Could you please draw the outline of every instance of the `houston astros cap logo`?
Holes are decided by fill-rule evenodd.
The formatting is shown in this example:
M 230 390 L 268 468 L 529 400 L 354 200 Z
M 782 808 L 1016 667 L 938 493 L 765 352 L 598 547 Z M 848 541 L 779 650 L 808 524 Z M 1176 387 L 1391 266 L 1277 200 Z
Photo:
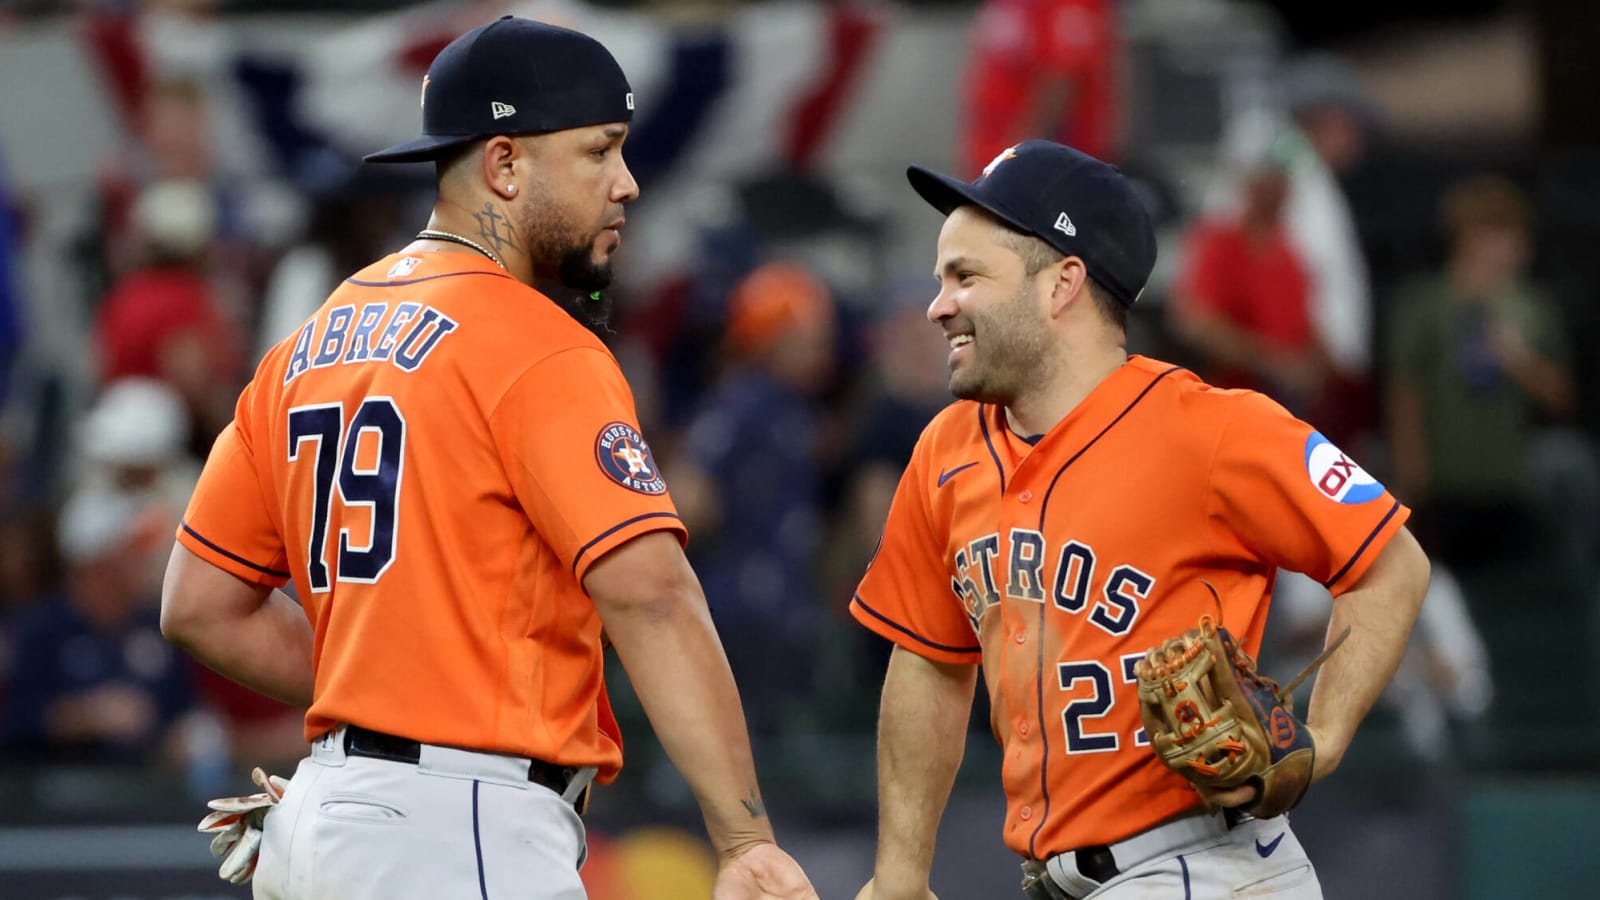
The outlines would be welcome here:
M 988 177 L 1003 162 L 1016 157 L 1016 146 L 1014 145 L 1005 149 L 986 165 L 982 171 L 982 177 Z

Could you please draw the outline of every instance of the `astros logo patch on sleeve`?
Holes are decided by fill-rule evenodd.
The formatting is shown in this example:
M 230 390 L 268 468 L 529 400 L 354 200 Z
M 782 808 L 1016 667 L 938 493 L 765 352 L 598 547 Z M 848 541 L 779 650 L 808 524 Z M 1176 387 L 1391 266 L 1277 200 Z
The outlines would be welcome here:
M 1383 486 L 1319 432 L 1314 431 L 1308 436 L 1305 451 L 1305 463 L 1308 476 L 1315 488 L 1326 497 L 1344 504 L 1360 504 L 1381 496 L 1386 491 Z
M 640 493 L 658 495 L 665 492 L 666 486 L 647 444 L 637 429 L 624 422 L 612 422 L 603 427 L 596 440 L 596 460 L 607 477 L 624 487 Z

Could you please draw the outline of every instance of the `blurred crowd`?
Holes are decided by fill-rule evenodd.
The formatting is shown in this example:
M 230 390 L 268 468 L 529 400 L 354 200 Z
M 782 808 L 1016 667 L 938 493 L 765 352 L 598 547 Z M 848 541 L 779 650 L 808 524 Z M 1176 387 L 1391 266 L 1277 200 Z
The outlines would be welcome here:
M 1132 349 L 1189 364 L 1214 384 L 1260 389 L 1312 422 L 1410 504 L 1436 574 L 1410 659 L 1387 699 L 1419 758 L 1439 758 L 1450 730 L 1480 719 L 1494 706 L 1497 684 L 1481 610 L 1541 600 L 1495 593 L 1480 573 L 1536 564 L 1595 606 L 1600 474 L 1575 359 L 1584 337 L 1564 300 L 1536 276 L 1541 214 L 1523 184 L 1497 172 L 1466 173 L 1437 197 L 1437 264 L 1378 281 L 1369 268 L 1362 223 L 1345 189 L 1350 173 L 1384 152 L 1382 116 L 1349 66 L 1329 56 L 1279 60 L 1281 97 L 1233 116 L 1217 140 L 1203 186 L 1165 176 L 1149 149 L 1124 145 L 1118 5 L 1110 0 L 985 0 L 974 11 L 957 143 L 945 151 L 971 176 L 1012 142 L 1043 135 L 1117 160 L 1162 197 L 1163 274 L 1136 307 Z M 260 698 L 199 668 L 160 639 L 156 603 L 171 538 L 208 448 L 258 358 L 309 314 L 344 275 L 407 242 L 429 200 L 429 172 L 400 177 L 364 171 L 352 161 L 240 175 L 217 138 L 215 89 L 207 78 L 176 64 L 106 84 L 121 97 L 120 151 L 104 160 L 80 234 L 43 252 L 66 260 L 77 278 L 39 299 L 19 260 L 41 253 L 28 211 L 38 200 L 0 190 L 0 750 L 10 760 L 134 763 L 173 767 L 206 792 L 240 765 L 279 764 L 301 756 L 300 712 Z M 923 425 L 947 402 L 943 340 L 923 316 L 935 285 L 923 272 L 882 271 L 872 264 L 901 222 L 851 203 L 846 182 L 811 166 L 780 166 L 717 188 L 717 210 L 686 226 L 693 260 L 647 285 L 629 280 L 612 292 L 614 348 L 638 394 L 641 420 L 692 535 L 690 546 L 760 740 L 821 733 L 871 734 L 886 647 L 849 623 L 845 608 L 873 549 L 897 480 Z M 1267 664 L 1286 673 L 1320 649 L 1329 596 L 1316 585 L 1285 572 L 1275 601 Z M 81 309 L 80 343 L 64 358 L 37 351 L 26 309 Z M 117 4 L 116 16 L 165 15 L 180 35 L 215 4 Z M 306 201 L 286 227 L 272 199 L 287 192 Z M 1585 283 L 1576 295 L 1589 304 L 1600 284 Z

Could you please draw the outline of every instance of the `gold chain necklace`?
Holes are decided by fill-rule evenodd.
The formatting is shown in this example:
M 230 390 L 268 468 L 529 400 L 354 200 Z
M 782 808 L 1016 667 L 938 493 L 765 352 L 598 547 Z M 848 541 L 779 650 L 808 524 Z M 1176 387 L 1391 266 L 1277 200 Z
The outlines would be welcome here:
M 466 246 L 482 254 L 503 269 L 507 268 L 501 258 L 494 252 L 485 246 L 460 235 L 450 232 L 434 229 L 424 229 L 416 235 L 416 239 L 424 239 L 451 242 Z

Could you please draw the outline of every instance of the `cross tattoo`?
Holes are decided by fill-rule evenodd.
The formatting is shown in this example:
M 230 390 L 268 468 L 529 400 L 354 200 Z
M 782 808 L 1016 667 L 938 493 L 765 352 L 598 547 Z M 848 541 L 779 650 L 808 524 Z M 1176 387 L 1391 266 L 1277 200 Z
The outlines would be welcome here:
M 504 253 L 506 246 L 519 250 L 514 241 L 514 232 L 505 218 L 497 212 L 492 203 L 486 201 L 483 212 L 473 214 L 480 227 L 479 234 L 487 241 L 494 245 L 497 252 Z M 506 223 L 503 234 L 501 230 L 502 223 Z

